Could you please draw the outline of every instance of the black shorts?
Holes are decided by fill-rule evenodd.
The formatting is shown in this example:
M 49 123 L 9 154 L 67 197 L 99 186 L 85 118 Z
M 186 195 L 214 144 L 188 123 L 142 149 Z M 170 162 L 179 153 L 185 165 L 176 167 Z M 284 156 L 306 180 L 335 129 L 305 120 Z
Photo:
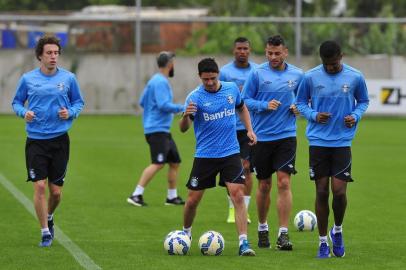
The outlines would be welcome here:
M 194 190 L 202 190 L 216 186 L 216 177 L 219 172 L 220 176 L 219 186 L 226 186 L 226 182 L 232 183 L 245 184 L 245 178 L 243 174 L 243 169 L 240 158 L 239 154 L 234 154 L 229 156 L 220 158 L 195 158 L 193 164 L 192 170 L 188 181 L 186 185 L 189 189 Z
M 247 135 L 247 130 L 237 130 L 237 138 L 239 143 L 240 151 L 240 155 L 241 159 L 248 160 L 250 160 L 252 149 L 252 148 L 249 144 L 250 140 Z
M 151 163 L 155 164 L 174 163 L 180 163 L 181 161 L 179 153 L 176 145 L 170 133 L 162 132 L 157 132 L 155 133 L 146 134 L 145 137 L 150 147 Z
M 310 179 L 315 180 L 325 177 L 334 177 L 348 182 L 352 182 L 353 180 L 351 176 L 351 163 L 352 165 L 351 156 L 351 147 L 332 147 L 310 146 L 309 149 L 309 168 Z
M 69 147 L 70 143 L 68 134 L 66 133 L 53 139 L 35 139 L 27 138 L 25 148 L 27 173 L 28 175 L 27 181 L 31 181 L 35 182 L 39 180 L 48 179 L 49 182 L 59 186 L 63 186 L 69 158 Z
M 277 171 L 281 171 L 285 172 L 289 174 L 296 174 L 295 166 L 296 146 L 296 137 L 291 137 L 273 141 L 264 141 L 258 142 L 253 148 L 253 157 L 252 161 L 254 169 L 257 179 L 261 180 L 270 178 L 273 173 Z

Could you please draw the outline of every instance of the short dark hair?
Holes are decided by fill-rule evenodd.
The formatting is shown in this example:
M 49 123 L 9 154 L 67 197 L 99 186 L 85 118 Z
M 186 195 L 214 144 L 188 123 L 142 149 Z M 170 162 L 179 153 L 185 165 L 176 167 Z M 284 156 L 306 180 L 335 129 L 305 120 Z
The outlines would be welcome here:
M 267 44 L 271 46 L 278 46 L 280 45 L 285 46 L 285 43 L 283 37 L 280 35 L 276 35 L 269 37 L 267 40 Z
M 200 75 L 205 72 L 215 73 L 219 73 L 219 69 L 217 63 L 216 63 L 214 58 L 203 58 L 198 64 L 198 71 L 199 75 Z
M 43 54 L 44 46 L 48 44 L 53 44 L 57 45 L 59 50 L 59 55 L 61 52 L 61 48 L 60 41 L 57 37 L 53 36 L 44 36 L 40 38 L 37 43 L 35 49 L 36 58 L 40 61 L 40 56 Z
M 335 41 L 331 40 L 326 40 L 328 41 L 325 41 L 320 45 L 319 52 L 321 58 L 324 59 L 328 59 L 334 57 L 340 56 L 341 54 L 341 48 L 339 44 Z
M 248 42 L 246 43 L 250 44 L 250 40 L 249 42 L 248 38 L 244 37 L 238 37 L 234 40 L 234 44 L 239 43 L 243 43 Z
M 157 64 L 159 68 L 161 68 L 166 67 L 169 62 L 175 57 L 175 53 L 168 51 L 163 51 L 161 52 L 160 52 L 157 58 Z

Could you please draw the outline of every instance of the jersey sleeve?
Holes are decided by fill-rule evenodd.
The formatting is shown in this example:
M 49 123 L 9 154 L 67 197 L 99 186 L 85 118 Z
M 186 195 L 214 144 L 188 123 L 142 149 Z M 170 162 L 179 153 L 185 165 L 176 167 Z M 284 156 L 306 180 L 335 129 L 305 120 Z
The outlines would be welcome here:
M 259 112 L 264 111 L 268 109 L 268 102 L 266 101 L 256 100 L 255 97 L 258 91 L 259 87 L 259 83 L 258 74 L 256 70 L 250 72 L 247 79 L 244 84 L 242 92 L 242 97 L 246 105 L 250 111 Z
M 359 80 L 358 87 L 356 88 L 354 93 L 354 97 L 356 101 L 356 106 L 354 110 L 351 114 L 354 118 L 357 123 L 360 120 L 367 109 L 369 105 L 369 101 L 367 88 L 366 83 L 364 77 L 360 74 Z
M 159 109 L 165 112 L 172 113 L 177 113 L 183 111 L 183 106 L 179 104 L 172 103 L 172 98 L 170 86 L 166 83 L 162 81 L 157 84 L 154 90 L 156 104 Z
M 71 78 L 70 87 L 68 94 L 69 99 L 71 104 L 71 108 L 68 108 L 69 113 L 69 117 L 73 118 L 77 118 L 82 110 L 84 106 L 84 100 L 81 94 L 80 88 L 76 78 L 77 77 L 73 75 Z
M 28 93 L 26 85 L 24 76 L 23 75 L 20 79 L 16 88 L 16 93 L 14 98 L 13 99 L 12 103 L 12 107 L 17 116 L 24 118 L 25 115 L 28 110 L 24 105 L 27 99 L 27 93 Z
M 306 76 L 304 76 L 300 83 L 297 91 L 296 104 L 297 108 L 302 115 L 309 121 L 316 121 L 317 113 L 316 111 L 311 108 L 309 104 L 310 103 L 311 95 L 310 97 L 311 86 L 310 77 Z

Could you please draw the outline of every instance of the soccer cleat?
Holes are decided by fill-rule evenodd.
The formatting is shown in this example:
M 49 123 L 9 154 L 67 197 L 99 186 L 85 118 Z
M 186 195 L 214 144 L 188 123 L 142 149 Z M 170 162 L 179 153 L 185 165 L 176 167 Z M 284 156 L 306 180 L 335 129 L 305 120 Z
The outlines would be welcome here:
M 243 240 L 243 241 L 239 248 L 239 256 L 255 256 L 255 251 L 251 249 L 251 248 L 247 240 Z
M 134 195 L 127 198 L 127 202 L 130 204 L 137 206 L 144 207 L 142 206 L 146 206 L 148 205 L 144 202 L 143 197 L 142 195 Z
M 53 218 L 50 220 L 48 220 L 48 227 L 51 234 L 52 238 L 54 238 L 54 222 Z
M 269 248 L 271 247 L 269 239 L 269 232 L 267 231 L 258 231 L 258 247 L 261 248 Z
M 235 223 L 235 209 L 233 208 L 229 208 L 229 212 L 227 220 L 227 223 Z
M 293 248 L 293 246 L 289 239 L 289 236 L 287 232 L 283 232 L 285 233 L 281 233 L 277 240 L 276 245 L 277 249 L 287 251 L 291 251 Z
M 46 234 L 42 235 L 42 238 L 40 243 L 39 244 L 40 247 L 50 247 L 52 243 L 53 238 L 51 234 Z
M 330 248 L 328 244 L 326 243 L 321 243 L 319 246 L 318 255 L 317 253 L 317 258 L 323 259 L 326 258 L 330 258 Z
M 172 198 L 174 199 L 168 199 L 167 197 L 165 204 L 166 205 L 184 205 L 185 203 L 182 198 L 178 196 L 179 197 Z
M 329 233 L 329 237 L 331 241 L 333 246 L 332 251 L 333 255 L 337 257 L 344 257 L 345 255 L 345 251 L 344 246 L 342 233 L 333 233 L 333 228 L 332 228 Z

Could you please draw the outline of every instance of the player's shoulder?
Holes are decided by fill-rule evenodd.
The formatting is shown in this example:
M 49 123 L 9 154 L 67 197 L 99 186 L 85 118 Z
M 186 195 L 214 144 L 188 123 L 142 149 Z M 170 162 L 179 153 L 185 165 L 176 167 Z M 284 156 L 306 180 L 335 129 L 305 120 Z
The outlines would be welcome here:
M 235 66 L 233 61 L 231 61 L 227 63 L 221 67 L 220 71 L 224 71 L 222 72 L 227 71 L 233 69 Z
M 222 81 L 221 83 L 222 87 L 224 90 L 225 91 L 235 91 L 235 90 L 239 91 L 237 85 L 233 82 L 226 82 Z
M 363 73 L 359 70 L 353 67 L 346 64 L 343 64 L 343 68 L 345 72 L 349 72 L 356 76 L 363 77 Z
M 249 61 L 250 68 L 253 69 L 257 68 L 257 67 L 260 65 L 252 61 Z
M 269 70 L 269 63 L 268 61 L 266 62 L 264 62 L 256 65 L 258 66 L 254 69 L 256 70 Z
M 302 74 L 305 73 L 302 71 L 304 70 L 292 64 L 288 63 L 287 62 L 288 70 L 291 72 Z
M 323 73 L 323 65 L 319 65 L 317 66 L 316 66 L 305 72 L 305 77 L 309 77 L 314 76 L 318 74 Z
M 192 99 L 197 97 L 200 96 L 201 92 L 200 89 L 201 91 L 200 87 L 201 89 L 201 85 L 199 86 L 194 89 L 190 91 L 186 98 L 186 100 Z

